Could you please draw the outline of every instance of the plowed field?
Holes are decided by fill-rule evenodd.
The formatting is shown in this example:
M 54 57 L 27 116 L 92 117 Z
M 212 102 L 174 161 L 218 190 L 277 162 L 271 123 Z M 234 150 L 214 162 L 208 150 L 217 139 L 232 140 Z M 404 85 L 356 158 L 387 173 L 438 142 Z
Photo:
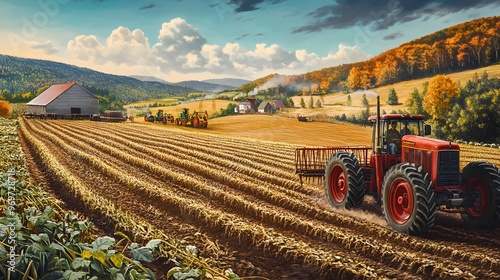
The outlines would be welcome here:
M 361 211 L 333 211 L 327 204 L 321 184 L 306 183 L 302 187 L 294 173 L 294 145 L 247 138 L 242 138 L 159 125 L 96 123 L 84 121 L 61 121 L 21 120 L 20 136 L 28 159 L 32 162 L 30 168 L 38 181 L 47 185 L 48 191 L 67 203 L 68 207 L 84 212 L 94 219 L 99 226 L 110 231 L 129 227 L 117 213 L 126 213 L 140 224 L 158 229 L 167 235 L 186 240 L 197 247 L 219 268 L 232 268 L 239 276 L 259 276 L 272 279 L 345 279 L 359 278 L 438 279 L 500 279 L 500 229 L 486 230 L 469 228 L 462 223 L 458 214 L 439 213 L 434 227 L 423 236 L 415 237 L 399 234 L 386 227 L 381 216 L 380 207 L 367 198 Z M 487 158 L 498 165 L 500 161 L 500 149 L 487 151 Z

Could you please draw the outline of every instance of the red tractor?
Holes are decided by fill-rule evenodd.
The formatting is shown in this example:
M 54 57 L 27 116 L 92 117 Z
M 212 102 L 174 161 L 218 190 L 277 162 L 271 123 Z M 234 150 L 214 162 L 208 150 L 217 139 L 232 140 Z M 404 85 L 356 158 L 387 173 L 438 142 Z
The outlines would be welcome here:
M 377 115 L 369 118 L 373 126 L 372 147 L 297 148 L 296 153 L 296 173 L 301 177 L 324 177 L 324 185 L 329 202 L 333 207 L 351 209 L 360 207 L 366 195 L 371 195 L 381 204 L 383 213 L 389 226 L 399 232 L 416 235 L 428 230 L 434 223 L 437 209 L 453 212 L 460 212 L 464 222 L 472 226 L 484 228 L 496 228 L 500 223 L 500 170 L 489 162 L 471 162 L 460 172 L 459 144 L 446 141 L 424 137 L 431 134 L 431 127 L 424 123 L 424 115 L 392 114 L 380 116 L 380 109 L 377 105 Z

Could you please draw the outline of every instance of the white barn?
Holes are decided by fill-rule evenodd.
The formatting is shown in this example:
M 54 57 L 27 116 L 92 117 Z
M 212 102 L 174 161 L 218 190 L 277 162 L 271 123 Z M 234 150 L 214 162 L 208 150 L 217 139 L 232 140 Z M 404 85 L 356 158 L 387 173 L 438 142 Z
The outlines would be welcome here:
M 84 88 L 73 81 L 72 83 L 53 85 L 29 102 L 27 104 L 27 113 L 39 115 L 44 114 L 53 114 L 66 116 L 73 115 L 90 115 L 98 113 L 98 99 L 94 95 Z

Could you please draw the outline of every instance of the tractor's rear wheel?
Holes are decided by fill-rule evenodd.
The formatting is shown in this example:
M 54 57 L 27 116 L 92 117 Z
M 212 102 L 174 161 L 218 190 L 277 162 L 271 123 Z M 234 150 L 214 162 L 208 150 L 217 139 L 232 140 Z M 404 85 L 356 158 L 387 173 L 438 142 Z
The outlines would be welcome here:
M 351 209 L 360 207 L 364 199 L 365 189 L 363 178 L 362 170 L 358 160 L 353 153 L 341 152 L 336 152 L 327 162 L 325 172 L 325 189 L 328 200 L 333 207 Z
M 198 117 L 196 116 L 194 117 L 193 118 L 192 123 L 195 128 L 198 128 L 200 124 L 200 121 Z
M 162 118 L 162 122 L 165 126 L 167 122 L 167 117 L 165 116 L 163 116 Z
M 399 232 L 415 235 L 419 234 L 427 230 L 434 224 L 436 211 L 436 204 L 434 192 L 432 188 L 432 183 L 427 173 L 423 172 L 421 168 L 417 168 L 413 165 L 408 163 L 400 163 L 392 167 L 385 175 L 381 194 L 382 208 L 386 221 L 390 227 Z
M 177 117 L 174 121 L 175 126 L 176 125 L 177 125 L 181 124 L 179 123 L 179 119 Z
M 462 174 L 472 200 L 473 207 L 465 208 L 465 212 L 461 215 L 463 220 L 465 223 L 476 227 L 487 228 L 494 228 L 500 225 L 500 173 L 495 165 L 485 162 L 470 162 L 463 170 Z

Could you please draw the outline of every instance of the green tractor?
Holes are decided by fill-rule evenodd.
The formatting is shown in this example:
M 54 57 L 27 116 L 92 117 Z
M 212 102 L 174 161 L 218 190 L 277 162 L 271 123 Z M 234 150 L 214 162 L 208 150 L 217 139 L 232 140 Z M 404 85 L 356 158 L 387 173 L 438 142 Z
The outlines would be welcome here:
M 183 108 L 178 117 L 174 121 L 176 125 L 189 126 L 187 125 L 192 126 L 198 128 L 207 128 L 208 124 L 208 115 L 207 111 L 203 112 L 196 112 L 196 110 L 193 114 L 189 114 L 189 109 L 187 108 Z
M 168 122 L 172 123 L 174 122 L 174 118 L 173 115 L 166 113 L 163 112 L 163 110 L 158 110 L 156 114 L 156 115 L 151 114 L 148 116 L 144 116 L 145 121 L 154 122 L 160 122 L 164 124 L 167 124 Z

